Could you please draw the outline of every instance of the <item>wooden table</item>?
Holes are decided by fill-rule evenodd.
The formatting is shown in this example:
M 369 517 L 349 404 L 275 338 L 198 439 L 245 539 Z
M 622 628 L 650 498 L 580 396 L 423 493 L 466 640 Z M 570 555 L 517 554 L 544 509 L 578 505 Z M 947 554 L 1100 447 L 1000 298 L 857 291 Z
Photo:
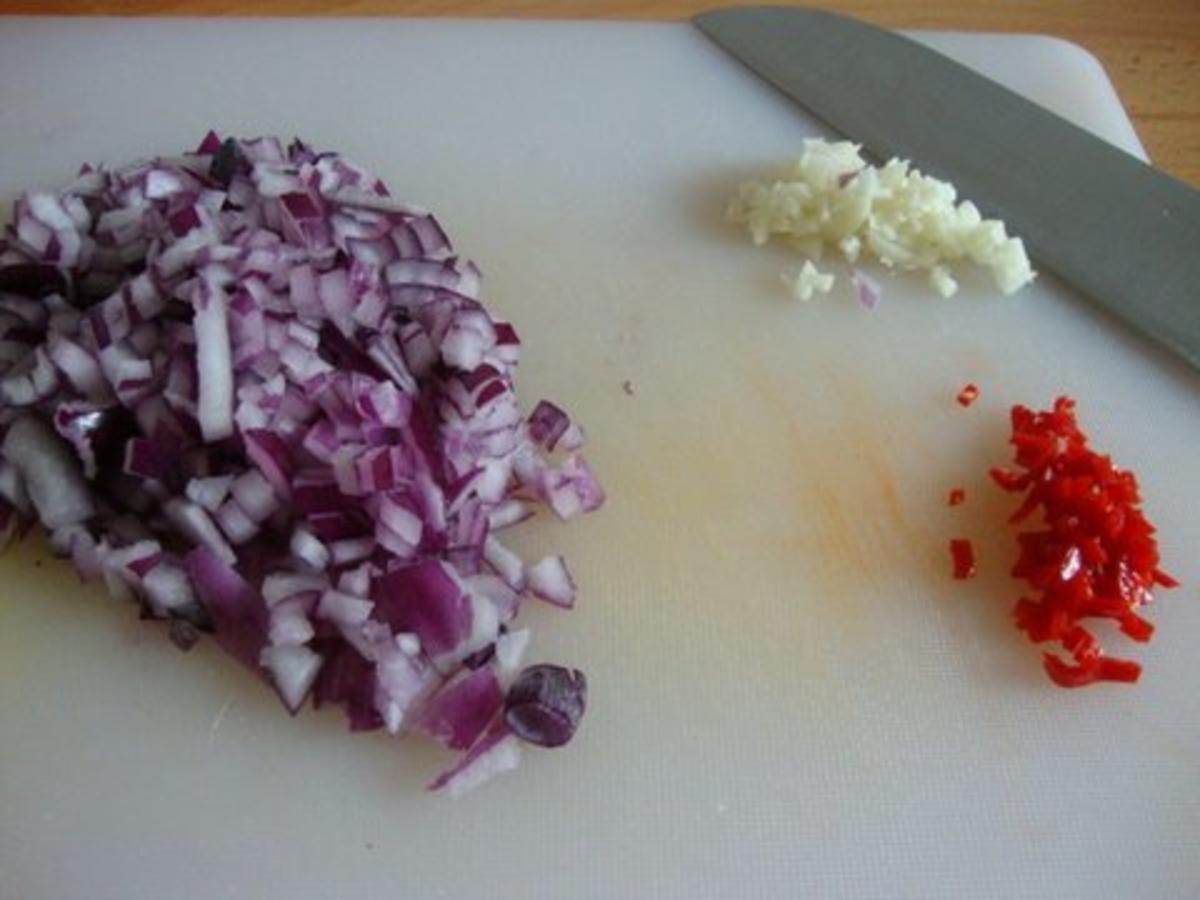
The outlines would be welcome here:
M 1200 0 L 827 0 L 821 5 L 891 27 L 1028 32 L 1050 34 L 1081 44 L 1102 61 L 1153 160 L 1166 171 L 1200 188 Z M 192 0 L 0 0 L 0 14 L 155 15 L 421 15 L 660 19 L 681 19 L 696 11 L 736 0 L 480 0 Z

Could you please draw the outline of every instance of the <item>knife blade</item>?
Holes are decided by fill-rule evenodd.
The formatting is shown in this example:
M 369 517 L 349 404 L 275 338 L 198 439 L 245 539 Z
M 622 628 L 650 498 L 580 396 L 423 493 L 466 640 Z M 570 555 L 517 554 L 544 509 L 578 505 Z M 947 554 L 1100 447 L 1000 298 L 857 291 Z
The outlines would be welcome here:
M 1097 303 L 1200 369 L 1200 193 L 991 80 L 906 37 L 842 15 L 793 7 L 718 8 L 695 16 L 693 22 L 718 45 L 764 79 L 881 160 L 894 156 L 913 161 L 920 169 L 955 183 L 962 192 L 1024 239 L 1033 257 Z

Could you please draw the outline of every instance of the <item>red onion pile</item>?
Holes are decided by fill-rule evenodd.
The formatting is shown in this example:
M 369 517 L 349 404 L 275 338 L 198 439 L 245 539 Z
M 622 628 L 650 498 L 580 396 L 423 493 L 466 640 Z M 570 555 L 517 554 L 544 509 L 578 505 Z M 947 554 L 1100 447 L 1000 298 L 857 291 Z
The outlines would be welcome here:
M 521 742 L 555 747 L 570 739 L 585 709 L 586 683 L 581 673 L 546 664 L 520 671 L 529 631 L 511 627 L 526 596 L 569 609 L 576 594 L 571 575 L 558 555 L 527 565 L 500 536 L 543 504 L 564 520 L 600 507 L 604 491 L 580 454 L 584 434 L 564 411 L 544 400 L 524 417 L 513 387 L 521 342 L 511 324 L 493 318 L 479 300 L 480 272 L 457 256 L 433 215 L 391 199 L 382 183 L 342 156 L 271 138 L 222 141 L 211 132 L 195 153 L 108 169 L 85 168 L 66 189 L 22 194 L 0 249 L 0 527 L 7 538 L 39 520 L 80 572 L 170 624 L 171 639 L 186 648 L 203 632 L 274 688 L 293 714 L 307 702 L 342 705 L 352 730 L 420 731 L 464 755 L 432 784 L 457 793 L 516 763 Z

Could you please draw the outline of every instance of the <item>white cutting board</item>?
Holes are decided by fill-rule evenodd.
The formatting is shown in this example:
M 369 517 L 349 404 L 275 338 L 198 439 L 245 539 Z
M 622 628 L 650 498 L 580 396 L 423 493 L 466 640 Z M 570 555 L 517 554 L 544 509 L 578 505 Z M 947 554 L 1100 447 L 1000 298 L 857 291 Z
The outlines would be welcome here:
M 934 300 L 918 278 L 886 278 L 883 307 L 870 315 L 842 292 L 806 307 L 789 300 L 776 280 L 785 255 L 753 248 L 720 218 L 735 183 L 793 156 L 815 125 L 683 24 L 348 21 L 69 21 L 0 19 L 0 196 L 60 181 L 81 163 L 187 148 L 206 131 L 299 134 L 320 147 L 339 147 L 380 173 L 400 196 L 429 204 L 485 273 L 485 293 L 525 337 L 521 392 L 530 403 L 549 394 L 581 417 L 611 500 L 601 513 L 572 525 L 534 524 L 518 541 L 527 554 L 558 547 L 570 558 L 582 591 L 574 614 L 535 608 L 533 658 L 567 661 L 588 672 L 591 708 L 576 741 L 562 752 L 529 752 L 522 769 L 455 803 L 421 789 L 447 757 L 421 741 L 346 734 L 336 712 L 287 717 L 269 692 L 206 645 L 187 655 L 29 542 L 0 558 L 0 896 L 3 900 L 197 898 L 602 898 L 1200 896 L 1200 597 L 1199 379 L 1070 295 L 1052 276 L 1007 301 L 977 280 L 952 302 Z M 1169 569 L 1185 583 L 1152 612 L 1160 633 L 1148 648 L 1111 643 L 1146 663 L 1141 685 L 1061 692 L 1043 678 L 1037 653 L 1007 622 L 1019 586 L 1005 576 L 1015 545 L 1002 520 L 1012 502 L 986 486 L 985 469 L 1006 459 L 1006 407 L 1015 402 L 1045 405 L 1061 390 L 1076 396 L 1096 444 L 1139 473 Z M 1140 148 L 1096 61 L 1072 46 L 1033 37 L 926 35 L 922 37 L 1130 149 Z M 951 582 L 945 542 L 956 534 L 975 538 L 983 571 L 973 582 Z M 969 411 L 952 401 L 967 380 L 984 391 Z M 951 511 L 943 500 L 951 485 L 967 487 L 969 504 Z

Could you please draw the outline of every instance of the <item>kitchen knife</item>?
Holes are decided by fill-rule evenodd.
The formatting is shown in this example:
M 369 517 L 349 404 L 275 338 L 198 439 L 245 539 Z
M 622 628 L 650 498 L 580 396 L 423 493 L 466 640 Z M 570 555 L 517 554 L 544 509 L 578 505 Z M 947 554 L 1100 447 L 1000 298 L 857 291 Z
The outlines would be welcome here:
M 718 9 L 697 15 L 693 21 L 710 38 L 761 77 L 881 160 L 894 156 L 911 160 L 922 170 L 952 181 L 984 210 L 1004 220 L 1024 240 L 1034 258 L 1119 317 L 1170 348 L 1200 370 L 1200 193 L 981 75 L 905 37 L 841 15 L 799 8 L 758 7 Z

